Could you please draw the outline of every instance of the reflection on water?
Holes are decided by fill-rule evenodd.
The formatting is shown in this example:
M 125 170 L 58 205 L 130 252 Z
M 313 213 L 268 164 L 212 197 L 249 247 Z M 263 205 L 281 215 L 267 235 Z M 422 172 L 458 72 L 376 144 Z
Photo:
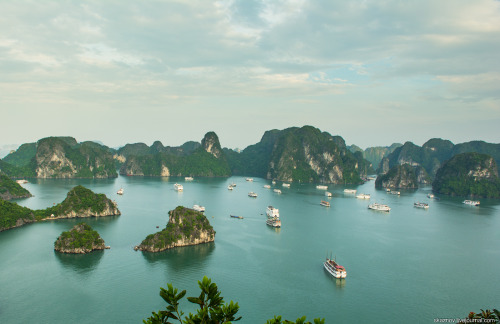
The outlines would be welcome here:
M 328 276 L 329 279 L 336 288 L 342 289 L 345 287 L 346 279 L 341 279 L 333 277 L 327 270 L 323 267 L 325 275 Z
M 82 274 L 88 273 L 96 269 L 101 259 L 104 254 L 104 250 L 98 250 L 85 254 L 80 254 L 62 253 L 55 251 L 56 259 L 60 261 L 64 268 L 69 269 Z
M 173 248 L 165 251 L 155 253 L 149 252 L 142 252 L 145 259 L 151 264 L 164 263 L 174 271 L 182 271 L 188 266 L 192 266 L 194 262 L 201 265 L 204 264 L 215 249 L 215 243 L 213 242 L 203 244 Z

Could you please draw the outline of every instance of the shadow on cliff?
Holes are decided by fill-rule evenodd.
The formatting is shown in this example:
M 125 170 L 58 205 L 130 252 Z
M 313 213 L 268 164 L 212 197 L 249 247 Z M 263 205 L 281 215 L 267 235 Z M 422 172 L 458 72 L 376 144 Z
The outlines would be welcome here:
M 62 253 L 54 251 L 56 258 L 62 265 L 66 269 L 72 270 L 75 272 L 83 274 L 88 273 L 96 269 L 101 260 L 101 259 L 104 254 L 104 250 L 99 250 L 84 254 L 78 254 Z
M 160 252 L 152 253 L 154 252 L 141 252 L 150 265 L 166 264 L 170 270 L 177 272 L 181 272 L 188 268 L 196 267 L 203 268 L 215 248 L 215 243 L 211 242 L 202 244 L 182 247 L 177 247 Z

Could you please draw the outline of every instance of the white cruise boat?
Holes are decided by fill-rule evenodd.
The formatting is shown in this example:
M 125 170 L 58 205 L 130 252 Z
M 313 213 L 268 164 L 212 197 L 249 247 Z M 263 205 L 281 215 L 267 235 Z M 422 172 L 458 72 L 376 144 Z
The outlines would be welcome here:
M 246 181 L 251 182 L 253 182 L 253 178 L 246 178 Z
M 123 195 L 124 191 L 123 188 L 120 188 L 117 192 L 118 195 Z
M 187 176 L 189 177 L 185 177 L 185 181 L 192 181 L 195 179 L 193 177 Z
M 250 197 L 256 198 L 257 196 L 258 195 L 254 192 L 249 192 L 248 195 Z
M 264 188 L 269 189 L 271 188 L 271 186 L 267 184 L 263 186 Z
M 370 199 L 370 194 L 366 194 L 362 193 L 364 194 L 360 194 L 356 196 L 356 198 L 361 199 Z
M 387 205 L 375 203 L 373 203 L 369 205 L 368 208 L 374 210 L 389 212 L 391 208 Z
M 323 201 L 323 199 L 320 203 L 321 206 L 330 207 L 330 203 L 327 201 Z
M 435 197 L 435 195 L 431 193 L 427 194 L 427 197 L 431 199 L 434 199 Z
M 233 190 L 234 187 L 232 185 L 228 185 L 227 189 L 228 187 L 228 190 Z
M 328 186 L 322 185 L 318 185 L 317 184 L 316 189 L 325 190 L 329 189 L 328 188 Z
M 283 183 L 282 186 L 288 188 L 290 188 L 290 184 L 286 183 Z
M 195 204 L 194 206 L 193 204 L 193 209 L 196 211 L 201 212 L 205 212 L 205 208 L 206 207 Z
M 324 268 L 334 277 L 338 279 L 342 279 L 346 278 L 346 271 L 344 267 L 340 265 L 337 264 L 334 259 L 330 259 L 328 257 L 324 263 Z
M 274 192 L 280 194 L 282 193 L 280 189 L 273 189 Z
M 400 191 L 391 191 L 388 193 L 395 195 L 400 195 L 401 194 Z
M 480 205 L 480 201 L 466 200 L 464 200 L 463 203 L 469 205 L 475 206 L 479 206 Z
M 181 184 L 175 183 L 174 185 L 174 189 L 179 192 L 183 191 L 183 186 Z
M 19 179 L 21 180 L 17 180 L 15 181 L 19 184 L 24 184 L 28 183 L 28 181 L 24 179 Z
M 429 204 L 420 202 L 415 202 L 414 205 L 414 207 L 418 208 L 427 209 L 429 208 Z
M 281 227 L 281 223 L 278 209 L 273 207 L 274 206 L 268 206 L 266 210 L 266 214 L 267 218 L 266 220 L 266 224 L 273 227 Z
M 355 189 L 344 189 L 344 193 L 350 194 L 354 194 L 358 191 Z
M 325 196 L 328 197 L 332 197 L 332 193 L 327 191 L 326 193 L 325 191 Z

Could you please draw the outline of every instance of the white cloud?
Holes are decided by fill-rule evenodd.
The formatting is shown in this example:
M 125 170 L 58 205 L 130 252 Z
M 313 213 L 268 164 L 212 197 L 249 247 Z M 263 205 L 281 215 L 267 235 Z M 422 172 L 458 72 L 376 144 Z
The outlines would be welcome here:
M 120 52 L 116 48 L 112 48 L 106 45 L 101 43 L 95 44 L 85 44 L 81 45 L 84 52 L 78 56 L 84 63 L 91 64 L 106 66 L 112 63 L 121 63 L 130 66 L 143 65 L 144 63 L 143 59 L 137 56 L 126 53 Z

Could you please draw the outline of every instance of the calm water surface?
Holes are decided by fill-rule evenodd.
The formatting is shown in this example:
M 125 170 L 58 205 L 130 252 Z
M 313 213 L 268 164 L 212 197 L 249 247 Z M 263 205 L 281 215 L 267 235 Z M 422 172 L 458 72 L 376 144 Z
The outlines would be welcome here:
M 36 180 L 24 186 L 36 197 L 16 201 L 21 205 L 36 209 L 48 207 L 63 200 L 70 189 L 79 183 L 117 201 L 122 216 L 85 219 L 112 249 L 83 255 L 65 255 L 54 252 L 53 244 L 62 231 L 68 230 L 83 219 L 57 220 L 38 223 L 0 233 L 0 323 L 140 323 L 153 312 L 164 308 L 165 304 L 159 295 L 159 289 L 169 283 L 193 296 L 200 294 L 196 283 L 205 275 L 217 283 L 226 301 L 237 301 L 240 306 L 241 323 L 263 323 L 277 314 L 291 320 L 306 314 L 309 320 L 323 316 L 327 323 L 363 322 L 382 323 L 416 322 L 431 323 L 436 318 L 463 318 L 470 311 L 500 306 L 500 205 L 496 200 L 482 200 L 480 207 L 464 206 L 459 198 L 427 199 L 426 194 L 431 190 L 403 191 L 400 197 L 375 190 L 373 181 L 354 188 L 372 195 L 371 201 L 391 205 L 390 214 L 366 209 L 369 202 L 343 193 L 344 186 L 329 186 L 331 208 L 319 206 L 325 192 L 310 184 L 293 184 L 289 189 L 276 185 L 284 192 L 281 196 L 262 186 L 271 182 L 256 178 L 254 182 L 246 182 L 244 178 L 197 179 L 186 183 L 183 178 L 150 178 L 121 177 L 110 180 Z M 167 212 L 179 205 L 190 207 L 194 204 L 205 205 L 207 218 L 217 232 L 214 243 L 176 249 L 156 254 L 137 252 L 132 249 L 147 236 L 163 228 L 168 220 Z M 346 280 L 335 280 L 321 267 L 325 257 L 330 252 L 346 267 L 348 275 Z M 280 209 L 282 229 L 272 229 L 265 225 L 265 209 L 270 204 Z M 415 201 L 429 202 L 429 210 L 413 208 Z M 184 192 L 173 191 L 175 181 L 184 184 Z M 193 306 L 185 300 L 183 310 L 193 311 Z M 232 192 L 226 189 L 232 181 L 238 185 Z M 258 198 L 247 197 L 249 191 L 257 192 Z M 116 191 L 123 186 L 125 194 L 118 197 Z M 229 218 L 230 214 L 243 216 L 244 220 Z

